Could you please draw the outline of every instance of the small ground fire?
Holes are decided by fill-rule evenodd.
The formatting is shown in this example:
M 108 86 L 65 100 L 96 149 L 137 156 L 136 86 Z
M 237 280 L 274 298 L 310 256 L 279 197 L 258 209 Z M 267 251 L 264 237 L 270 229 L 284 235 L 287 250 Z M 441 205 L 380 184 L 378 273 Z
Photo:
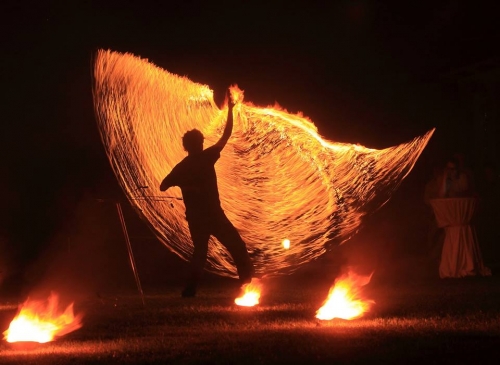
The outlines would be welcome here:
M 362 287 L 369 283 L 372 275 L 364 276 L 358 275 L 350 270 L 348 273 L 338 278 L 335 282 L 334 286 L 331 288 L 327 299 L 321 308 L 316 312 L 316 318 L 323 320 L 330 320 L 334 318 L 339 318 L 349 320 L 358 318 L 368 311 L 375 302 L 372 300 L 365 300 L 359 295 Z
M 242 295 L 235 299 L 235 303 L 240 306 L 252 307 L 260 303 L 259 301 L 262 289 L 262 285 L 259 279 L 255 278 L 249 284 L 245 284 L 242 288 Z
M 11 323 L 8 329 L 4 333 L 4 338 L 8 343 L 21 342 L 33 342 L 44 343 L 52 341 L 59 337 L 76 330 L 82 327 L 82 315 L 74 315 L 73 310 L 73 303 L 67 306 L 64 311 L 59 311 L 59 298 L 57 294 L 51 293 L 47 300 L 26 300 L 21 306 L 18 313 Z

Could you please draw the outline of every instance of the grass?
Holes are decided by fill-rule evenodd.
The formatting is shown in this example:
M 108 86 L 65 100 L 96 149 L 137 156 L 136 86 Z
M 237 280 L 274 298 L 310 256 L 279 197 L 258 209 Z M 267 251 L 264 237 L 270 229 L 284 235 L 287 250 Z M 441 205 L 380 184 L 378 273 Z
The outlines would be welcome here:
M 329 285 L 311 280 L 269 279 L 264 282 L 266 288 L 259 306 L 252 308 L 237 307 L 233 302 L 235 290 L 228 281 L 207 283 L 201 287 L 197 297 L 186 299 L 179 296 L 180 288 L 173 286 L 146 291 L 146 307 L 134 292 L 116 293 L 90 297 L 76 304 L 74 309 L 85 314 L 84 327 L 53 342 L 28 348 L 24 345 L 13 346 L 4 341 L 0 342 L 0 364 L 288 364 L 322 364 L 345 363 L 353 364 L 404 363 L 449 364 L 496 363 L 500 345 L 500 278 L 493 277 L 444 280 L 435 279 L 374 281 L 367 286 L 364 294 L 377 302 L 372 310 L 360 319 L 349 321 L 335 319 L 331 321 L 318 321 L 314 316 L 328 292 Z M 14 303 L 0 303 L 0 324 L 5 328 L 16 311 Z

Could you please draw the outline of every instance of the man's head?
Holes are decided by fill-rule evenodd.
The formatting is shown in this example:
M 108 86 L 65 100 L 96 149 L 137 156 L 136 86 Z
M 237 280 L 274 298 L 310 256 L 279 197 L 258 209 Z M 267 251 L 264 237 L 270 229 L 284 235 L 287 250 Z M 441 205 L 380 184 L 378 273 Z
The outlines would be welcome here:
M 197 129 L 193 129 L 185 133 L 182 139 L 184 149 L 189 153 L 195 153 L 203 151 L 203 147 L 204 137 L 202 133 L 198 130 Z

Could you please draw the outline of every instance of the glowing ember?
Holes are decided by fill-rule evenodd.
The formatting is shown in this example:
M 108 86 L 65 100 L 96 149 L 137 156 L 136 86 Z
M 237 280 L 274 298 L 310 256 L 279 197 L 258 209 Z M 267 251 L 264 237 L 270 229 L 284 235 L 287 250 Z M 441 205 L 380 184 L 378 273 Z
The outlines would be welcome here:
M 251 307 L 259 304 L 260 295 L 262 290 L 262 285 L 259 279 L 253 278 L 250 284 L 245 284 L 242 288 L 242 295 L 234 300 L 236 304 L 242 306 Z
M 344 242 L 358 230 L 363 218 L 385 204 L 411 170 L 435 130 L 400 145 L 378 150 L 355 144 L 332 142 L 321 137 L 312 121 L 300 114 L 292 114 L 276 105 L 271 107 L 258 107 L 244 100 L 244 92 L 235 86 L 230 89 L 235 104 L 233 133 L 216 165 L 221 205 L 245 241 L 258 274 L 269 275 L 288 274 L 325 253 L 331 245 Z M 148 223 L 165 246 L 185 260 L 189 260 L 193 250 L 183 203 L 166 197 L 181 197 L 180 189 L 176 187 L 161 195 L 158 188 L 165 175 L 186 156 L 181 140 L 187 130 L 197 128 L 205 135 L 205 148 L 215 143 L 221 135 L 227 115 L 226 105 L 221 109 L 215 102 L 210 87 L 168 72 L 134 55 L 101 50 L 96 55 L 93 73 L 93 95 L 99 130 L 108 158 L 118 180 L 131 203 Z M 215 238 L 210 238 L 206 269 L 219 275 L 238 277 L 230 253 Z M 288 250 L 278 243 L 286 237 L 293 237 L 293 243 Z
M 52 341 L 56 338 L 78 329 L 82 326 L 81 321 L 81 315 L 74 316 L 73 311 L 73 303 L 68 306 L 62 313 L 58 308 L 59 297 L 54 293 L 52 293 L 46 301 L 27 300 L 21 307 L 19 312 L 10 324 L 9 328 L 4 333 L 4 339 L 10 343 L 23 341 L 24 342 L 33 342 L 44 343 Z
M 290 248 L 290 240 L 288 239 L 284 239 L 282 242 L 283 248 L 288 249 Z
M 316 318 L 323 320 L 330 320 L 334 318 L 339 318 L 349 320 L 361 317 L 366 312 L 367 312 L 374 303 L 372 300 L 364 300 L 358 296 L 362 287 L 369 283 L 372 275 L 366 276 L 360 276 L 350 271 L 349 273 L 337 279 L 333 287 L 331 288 L 327 299 L 321 308 L 316 312 Z

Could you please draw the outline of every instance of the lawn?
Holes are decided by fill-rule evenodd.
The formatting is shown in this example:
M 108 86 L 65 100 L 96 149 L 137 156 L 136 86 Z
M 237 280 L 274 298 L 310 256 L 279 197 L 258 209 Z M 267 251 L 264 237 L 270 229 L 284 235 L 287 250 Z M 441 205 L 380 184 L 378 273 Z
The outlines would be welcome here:
M 132 290 L 91 295 L 75 304 L 75 311 L 84 313 L 83 327 L 51 343 L 36 346 L 12 345 L 2 340 L 0 347 L 0 364 L 278 364 L 324 364 L 343 363 L 356 364 L 371 363 L 480 364 L 497 363 L 500 346 L 500 279 L 495 276 L 446 280 L 426 277 L 413 280 L 374 280 L 365 287 L 364 295 L 376 302 L 372 310 L 362 318 L 350 321 L 341 320 L 321 321 L 315 319 L 315 313 L 326 297 L 329 287 L 325 281 L 303 279 L 295 280 L 293 276 L 264 280 L 265 289 L 259 306 L 251 308 L 239 307 L 233 303 L 236 292 L 234 284 L 227 280 L 205 282 L 196 298 L 180 298 L 180 287 L 168 285 L 160 289 L 146 290 L 144 307 L 139 295 Z M 3 301 L 0 305 L 0 324 L 5 330 L 16 311 L 16 303 Z

